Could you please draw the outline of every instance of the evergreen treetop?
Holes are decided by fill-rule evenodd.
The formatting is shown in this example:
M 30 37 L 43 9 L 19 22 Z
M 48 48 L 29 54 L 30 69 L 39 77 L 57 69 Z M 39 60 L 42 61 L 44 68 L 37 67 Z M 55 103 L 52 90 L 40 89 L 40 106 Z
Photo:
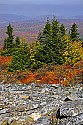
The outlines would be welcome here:
M 70 31 L 70 38 L 72 41 L 76 41 L 74 40 L 78 41 L 79 39 L 79 34 L 77 29 L 77 25 L 78 24 L 74 23 L 71 28 Z
M 43 30 L 43 35 L 48 36 L 50 33 L 51 25 L 48 18 L 47 19 L 46 24 Z
M 64 25 L 62 23 L 60 27 L 61 34 L 63 37 L 66 33 L 66 30 Z
M 6 33 L 9 37 L 12 36 L 13 30 L 13 28 L 10 23 L 7 27 L 7 29 Z
M 20 43 L 20 40 L 18 36 L 17 35 L 15 42 L 16 40 L 16 45 L 17 47 Z
M 14 40 L 13 32 L 13 28 L 10 23 L 7 27 L 7 29 L 6 33 L 8 36 L 4 41 L 4 49 L 11 49 L 13 46 L 13 38 Z

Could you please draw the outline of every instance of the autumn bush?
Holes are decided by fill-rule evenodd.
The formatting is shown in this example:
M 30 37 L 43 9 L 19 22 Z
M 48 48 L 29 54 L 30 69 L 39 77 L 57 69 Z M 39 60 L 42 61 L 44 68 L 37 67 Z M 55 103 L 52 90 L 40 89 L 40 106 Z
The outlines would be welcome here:
M 81 82 L 83 82 L 83 61 L 80 61 L 73 66 L 71 66 L 67 64 L 60 65 L 54 66 L 52 66 L 52 70 L 49 71 L 47 67 L 44 69 L 39 69 L 35 72 L 31 74 L 26 75 L 26 77 L 20 81 L 23 83 L 26 83 L 27 84 L 31 82 L 34 82 L 38 84 L 57 84 L 70 85 L 75 84 Z
M 9 57 L 4 56 L 0 56 L 0 65 L 4 64 L 2 65 L 6 64 L 5 65 L 9 63 L 11 60 L 12 62 L 12 56 L 7 56 Z
M 73 65 L 78 62 L 78 61 L 83 60 L 83 48 L 80 41 L 76 41 L 72 42 L 73 41 L 67 41 L 67 45 L 64 51 L 65 63 L 72 65 Z
M 35 81 L 35 76 L 36 78 L 35 72 L 34 74 L 32 73 L 30 74 L 28 74 L 27 77 L 21 80 L 22 83 L 30 83 Z

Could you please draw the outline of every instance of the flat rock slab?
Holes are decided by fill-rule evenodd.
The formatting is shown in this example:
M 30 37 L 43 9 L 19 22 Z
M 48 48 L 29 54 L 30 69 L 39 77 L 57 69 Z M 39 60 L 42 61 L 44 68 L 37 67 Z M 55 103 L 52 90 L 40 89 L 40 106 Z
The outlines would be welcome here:
M 61 125 L 83 125 L 83 114 L 80 114 L 80 115 L 72 117 L 71 117 L 64 119 L 63 119 L 60 121 Z
M 77 99 L 79 100 L 65 102 L 61 107 L 60 110 L 60 115 L 63 116 L 76 116 L 82 113 L 83 113 L 83 99 Z

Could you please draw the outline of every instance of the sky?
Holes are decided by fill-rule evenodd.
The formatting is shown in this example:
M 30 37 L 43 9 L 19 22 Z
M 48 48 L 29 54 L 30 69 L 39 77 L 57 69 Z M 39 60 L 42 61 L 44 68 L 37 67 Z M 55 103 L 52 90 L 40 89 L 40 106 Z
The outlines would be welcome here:
M 0 0 L 0 14 L 11 14 L 22 15 L 30 17 L 31 17 L 35 16 L 33 17 L 44 15 L 53 15 L 65 17 L 70 18 L 76 16 L 83 16 L 83 0 Z M 43 5 L 44 4 L 46 5 Z
M 30 4 L 83 4 L 83 0 L 0 0 L 0 4 L 27 4 L 25 3 Z

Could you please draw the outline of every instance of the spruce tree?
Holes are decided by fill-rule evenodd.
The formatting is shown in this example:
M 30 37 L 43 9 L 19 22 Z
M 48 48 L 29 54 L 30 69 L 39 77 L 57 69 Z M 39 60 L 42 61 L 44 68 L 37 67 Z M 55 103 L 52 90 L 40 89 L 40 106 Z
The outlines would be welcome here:
M 50 28 L 47 27 L 47 23 L 48 24 L 46 21 L 46 25 L 43 31 L 44 31 L 44 35 L 46 36 L 46 40 L 43 44 L 38 50 L 38 52 L 36 56 L 37 60 L 38 60 L 47 64 L 62 64 L 64 62 L 63 53 L 63 47 L 64 49 L 63 44 L 64 44 L 62 40 L 61 39 L 62 35 L 61 35 L 59 23 L 55 18 L 55 16 L 52 21 L 52 24 L 50 24 Z M 47 29 L 49 29 L 49 33 L 48 31 Z
M 51 24 L 50 23 L 48 17 L 46 23 L 46 24 L 43 30 L 43 35 L 47 36 L 48 37 L 50 33 Z
M 27 44 L 23 44 L 22 47 L 21 45 L 19 49 L 18 47 L 18 49 L 14 54 L 12 61 L 9 65 L 8 68 L 9 71 L 22 70 L 27 70 L 25 69 L 29 68 L 29 66 L 31 62 L 30 63 L 29 53 L 28 46 L 25 45 Z
M 37 39 L 40 43 L 41 45 L 46 41 L 46 37 L 47 36 L 43 35 L 43 33 L 39 31 L 39 33 Z
M 55 16 L 52 21 L 52 38 L 55 40 L 53 41 L 58 40 L 59 27 L 59 21 L 58 23 L 57 19 L 55 19 Z
M 13 33 L 13 28 L 10 23 L 7 27 L 7 29 L 6 33 L 8 36 L 4 41 L 4 49 L 11 49 L 13 46 L 13 41 L 14 37 L 12 33 Z
M 76 41 L 74 40 L 78 41 L 79 39 L 79 34 L 77 29 L 77 25 L 78 24 L 74 23 L 71 28 L 70 31 L 70 38 L 72 41 Z
M 60 27 L 61 36 L 64 36 L 66 33 L 65 27 L 62 23 Z
M 62 41 L 62 35 L 59 22 L 58 23 L 57 18 L 56 20 L 54 16 L 52 23 L 52 47 L 53 45 L 52 49 L 53 51 L 52 50 L 53 54 L 54 58 L 53 56 L 54 60 L 54 62 L 57 64 L 62 64 L 64 62 L 63 53 L 63 45 L 64 43 Z
M 44 28 L 42 32 L 39 32 L 38 39 L 40 42 L 40 44 L 42 44 L 46 43 L 49 36 L 50 35 L 51 25 L 48 18 L 47 19 L 47 20 Z
M 7 29 L 6 33 L 9 37 L 12 36 L 13 30 L 13 28 L 10 23 L 7 27 Z
M 17 35 L 15 42 L 16 40 L 16 47 L 18 47 L 20 43 L 20 40 L 18 36 Z

